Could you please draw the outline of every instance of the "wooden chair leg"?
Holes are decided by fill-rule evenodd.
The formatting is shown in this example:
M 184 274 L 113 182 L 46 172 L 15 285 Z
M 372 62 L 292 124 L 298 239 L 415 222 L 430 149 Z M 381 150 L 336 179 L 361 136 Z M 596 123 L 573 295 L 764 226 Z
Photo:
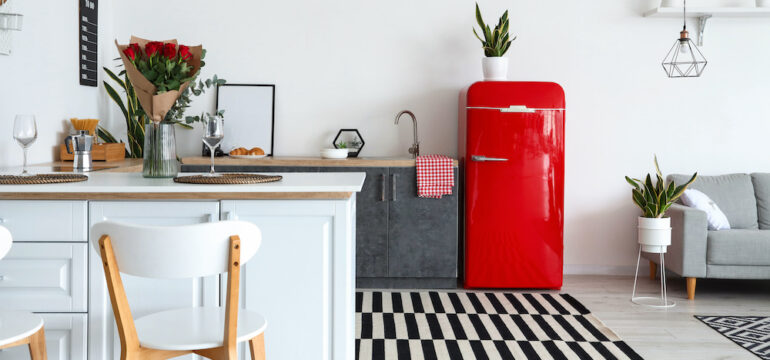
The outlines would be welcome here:
M 655 280 L 657 272 L 657 264 L 652 261 L 649 261 L 649 268 L 650 266 L 649 275 L 651 280 Z
M 264 339 L 264 333 L 263 333 L 249 340 L 249 345 L 251 357 L 252 360 L 266 360 L 265 348 Z
M 693 300 L 694 298 L 696 286 L 696 278 L 692 277 L 687 277 L 686 280 L 687 295 L 689 300 Z
M 31 360 L 47 360 L 47 356 L 45 340 L 44 327 L 41 327 L 37 332 L 30 336 L 29 348 L 30 356 Z

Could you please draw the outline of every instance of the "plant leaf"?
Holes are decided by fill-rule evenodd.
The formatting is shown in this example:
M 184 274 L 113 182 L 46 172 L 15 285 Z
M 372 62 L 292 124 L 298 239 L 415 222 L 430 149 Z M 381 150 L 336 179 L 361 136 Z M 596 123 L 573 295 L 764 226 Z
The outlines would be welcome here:
M 627 176 L 625 176 L 625 180 L 636 189 L 640 189 L 640 187 L 638 183 L 632 179 Z
M 117 93 L 112 86 L 111 86 L 105 81 L 103 81 L 103 86 L 104 84 L 105 89 L 110 97 L 119 107 L 125 118 L 128 118 L 128 113 L 126 109 L 122 99 Z
M 104 70 L 108 75 L 111 78 L 125 91 L 127 91 L 127 87 L 123 80 L 106 67 L 103 67 Z
M 483 30 L 485 26 L 479 7 L 478 3 L 476 3 L 476 20 L 478 24 L 482 29 Z

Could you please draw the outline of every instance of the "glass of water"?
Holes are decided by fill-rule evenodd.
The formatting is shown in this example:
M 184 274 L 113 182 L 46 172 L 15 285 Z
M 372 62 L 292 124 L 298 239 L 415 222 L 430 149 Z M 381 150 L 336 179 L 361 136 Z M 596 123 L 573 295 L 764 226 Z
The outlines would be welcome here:
M 37 137 L 37 129 L 34 115 L 16 115 L 14 123 L 13 135 L 16 142 L 23 148 L 23 166 L 21 176 L 30 176 L 33 175 L 27 172 L 27 157 L 28 149 L 35 141 Z
M 224 135 L 224 120 L 222 116 L 218 114 L 205 114 L 203 117 L 204 132 L 203 137 L 203 143 L 207 145 L 210 151 L 211 161 L 210 173 L 206 176 L 219 176 L 215 173 L 214 162 L 215 148 L 222 142 Z

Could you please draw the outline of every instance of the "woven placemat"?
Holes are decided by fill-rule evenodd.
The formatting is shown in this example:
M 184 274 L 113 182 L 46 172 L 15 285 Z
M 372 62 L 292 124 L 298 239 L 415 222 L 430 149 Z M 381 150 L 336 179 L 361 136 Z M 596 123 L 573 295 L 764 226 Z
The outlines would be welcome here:
M 88 176 L 80 174 L 38 174 L 36 175 L 27 176 L 11 175 L 0 175 L 0 184 L 10 185 L 11 184 L 15 185 L 30 184 L 46 184 L 61 183 L 80 182 L 88 180 Z
M 253 184 L 273 182 L 281 180 L 283 176 L 275 175 L 245 174 L 241 173 L 225 173 L 218 176 L 211 177 L 213 176 L 196 175 L 175 177 L 173 180 L 178 183 L 201 184 Z

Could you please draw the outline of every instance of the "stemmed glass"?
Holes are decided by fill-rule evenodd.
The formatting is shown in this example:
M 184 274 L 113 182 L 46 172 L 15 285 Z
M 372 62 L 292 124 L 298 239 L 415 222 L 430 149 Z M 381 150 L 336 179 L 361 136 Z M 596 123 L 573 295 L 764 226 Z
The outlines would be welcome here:
M 16 115 L 14 125 L 13 135 L 15 140 L 23 148 L 23 166 L 21 176 L 30 176 L 33 175 L 27 172 L 27 155 L 28 149 L 35 141 L 37 137 L 37 129 L 34 115 Z
M 215 149 L 220 143 L 224 136 L 224 120 L 222 116 L 218 114 L 211 115 L 206 113 L 203 117 L 204 132 L 203 139 L 203 143 L 209 147 L 211 156 L 211 166 L 210 173 L 205 176 L 219 176 L 215 173 L 214 162 Z

